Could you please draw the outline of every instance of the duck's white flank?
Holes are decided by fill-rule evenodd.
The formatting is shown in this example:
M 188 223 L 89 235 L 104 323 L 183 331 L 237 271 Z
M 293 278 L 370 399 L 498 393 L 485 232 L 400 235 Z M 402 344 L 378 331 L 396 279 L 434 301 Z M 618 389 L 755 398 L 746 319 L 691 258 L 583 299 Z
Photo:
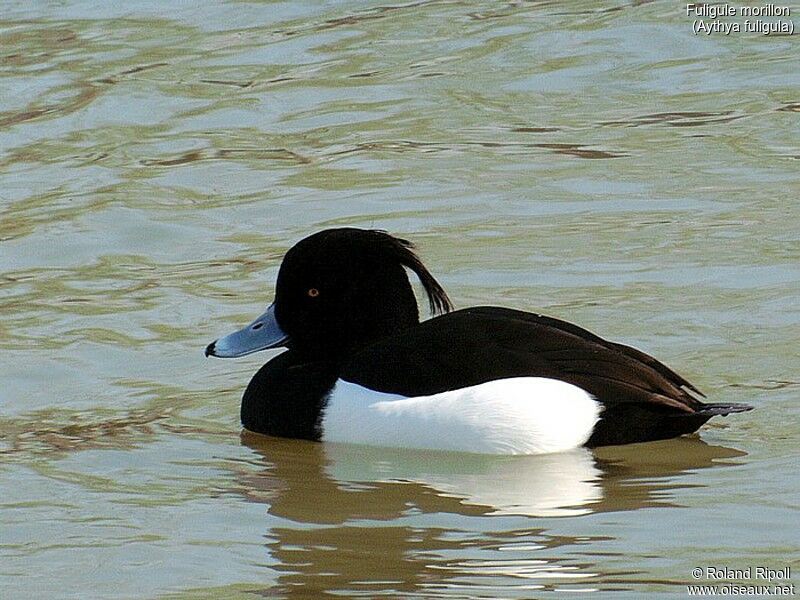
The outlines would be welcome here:
M 580 446 L 588 440 L 600 415 L 601 406 L 584 390 L 566 382 L 545 378 L 524 377 L 498 380 L 439 394 L 409 398 L 399 395 L 379 392 L 339 379 L 330 393 L 322 424 L 324 441 L 357 443 L 382 446 L 421 448 L 493 454 L 540 454 L 563 451 Z

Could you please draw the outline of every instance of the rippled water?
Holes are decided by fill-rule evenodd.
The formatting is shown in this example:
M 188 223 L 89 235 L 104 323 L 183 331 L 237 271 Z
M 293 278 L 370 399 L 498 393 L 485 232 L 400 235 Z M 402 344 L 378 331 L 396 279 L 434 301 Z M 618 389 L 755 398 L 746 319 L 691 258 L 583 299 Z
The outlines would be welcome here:
M 315 598 L 319 597 L 490 598 L 550 597 L 597 591 L 608 597 L 685 596 L 694 566 L 800 568 L 797 559 L 800 236 L 800 78 L 797 37 L 750 34 L 695 36 L 683 9 L 671 2 L 356 2 L 8 2 L 0 15 L 0 580 L 3 598 Z M 257 355 L 238 362 L 204 360 L 203 345 L 258 314 L 270 297 L 279 259 L 291 244 L 314 230 L 341 224 L 383 228 L 411 238 L 458 306 L 489 303 L 539 311 L 573 321 L 661 357 L 717 400 L 753 403 L 757 411 L 714 421 L 696 438 L 550 456 L 509 458 L 380 450 L 239 436 L 238 405 L 243 386 L 266 357 Z

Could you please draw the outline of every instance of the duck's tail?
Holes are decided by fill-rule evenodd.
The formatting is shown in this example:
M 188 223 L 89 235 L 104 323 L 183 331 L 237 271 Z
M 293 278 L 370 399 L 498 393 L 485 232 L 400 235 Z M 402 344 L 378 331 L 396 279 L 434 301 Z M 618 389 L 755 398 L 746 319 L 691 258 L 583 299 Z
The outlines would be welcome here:
M 707 416 L 709 417 L 719 415 L 724 416 L 729 414 L 745 412 L 753 410 L 753 406 L 747 404 L 737 403 L 711 403 L 709 404 L 705 404 L 693 413 L 692 416 Z

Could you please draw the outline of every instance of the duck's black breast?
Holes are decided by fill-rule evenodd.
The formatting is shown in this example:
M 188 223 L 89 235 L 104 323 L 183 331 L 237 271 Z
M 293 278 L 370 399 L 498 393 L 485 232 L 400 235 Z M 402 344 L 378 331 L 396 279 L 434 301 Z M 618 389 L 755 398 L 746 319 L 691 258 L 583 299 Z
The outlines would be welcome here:
M 590 446 L 669 437 L 694 430 L 710 417 L 664 423 L 665 416 L 691 416 L 704 405 L 697 398 L 703 395 L 686 380 L 655 359 L 636 349 L 607 341 L 577 326 L 552 318 L 525 312 L 495 307 L 477 307 L 454 312 L 430 320 L 361 350 L 347 361 L 340 372 L 341 378 L 374 390 L 411 396 L 429 395 L 510 377 L 543 377 L 565 381 L 581 388 L 596 398 L 604 407 L 603 417 L 595 429 Z
M 308 361 L 290 349 L 277 356 L 261 367 L 247 386 L 241 403 L 241 420 L 244 427 L 251 431 L 282 437 L 316 440 L 321 438 L 322 416 L 329 393 L 337 378 L 337 365 L 325 360 Z

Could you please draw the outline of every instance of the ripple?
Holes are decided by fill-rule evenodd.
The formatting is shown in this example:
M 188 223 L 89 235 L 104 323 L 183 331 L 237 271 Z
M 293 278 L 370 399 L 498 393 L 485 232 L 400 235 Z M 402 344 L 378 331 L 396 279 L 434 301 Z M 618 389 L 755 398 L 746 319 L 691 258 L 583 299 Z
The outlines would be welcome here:
M 746 117 L 742 114 L 736 114 L 732 111 L 710 112 L 696 112 L 686 111 L 684 112 L 671 112 L 650 114 L 634 117 L 628 120 L 606 121 L 599 124 L 606 126 L 616 126 L 635 127 L 662 124 L 675 127 L 693 127 L 719 123 L 727 123 Z

